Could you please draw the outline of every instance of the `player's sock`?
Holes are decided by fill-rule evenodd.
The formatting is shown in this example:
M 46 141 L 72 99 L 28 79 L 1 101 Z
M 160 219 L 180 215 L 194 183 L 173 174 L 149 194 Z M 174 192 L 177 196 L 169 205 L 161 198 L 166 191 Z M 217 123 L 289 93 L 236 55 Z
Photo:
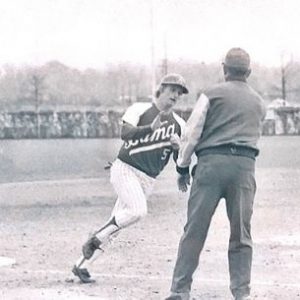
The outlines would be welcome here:
M 101 242 L 100 247 L 108 241 L 109 237 L 118 232 L 121 228 L 117 226 L 114 216 L 104 226 L 94 233 L 94 237 L 95 235 L 99 240 Z M 85 259 L 83 255 L 77 260 L 75 265 L 78 267 L 82 268 L 86 267 L 94 261 L 99 255 L 99 250 L 95 250 L 95 251 L 91 258 L 87 260 L 88 259 Z
M 120 228 L 117 224 L 114 216 L 109 222 L 100 229 L 97 231 L 96 231 L 94 235 L 101 241 L 101 244 L 106 242 L 109 237 L 113 234 L 120 230 Z
M 101 229 L 102 230 L 97 232 L 99 233 L 94 234 L 101 242 L 100 247 L 108 242 L 109 238 L 110 237 L 119 231 L 120 229 L 118 226 L 111 224 Z M 90 267 L 103 251 L 102 248 L 95 250 L 91 258 L 87 260 L 86 258 L 81 265 L 81 268 L 86 268 L 88 269 Z
M 96 250 L 91 258 L 88 260 L 85 259 L 83 263 L 81 264 L 80 268 L 83 268 L 90 269 L 90 267 L 93 263 L 99 256 L 100 255 L 100 251 L 98 250 Z
M 110 225 L 106 227 L 102 229 L 102 230 L 95 234 L 95 235 L 101 242 L 101 244 L 105 243 L 110 236 L 120 230 L 120 228 L 118 226 L 114 225 Z
M 78 267 L 82 267 L 83 263 L 85 259 L 83 255 L 82 254 L 78 260 L 77 260 L 75 264 L 77 268 Z

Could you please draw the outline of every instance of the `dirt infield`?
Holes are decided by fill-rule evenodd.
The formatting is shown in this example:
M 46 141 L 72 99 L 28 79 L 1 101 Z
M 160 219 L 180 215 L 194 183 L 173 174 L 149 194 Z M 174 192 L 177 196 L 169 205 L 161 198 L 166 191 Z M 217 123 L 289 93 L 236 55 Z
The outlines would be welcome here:
M 22 153 L 18 154 L 17 150 L 7 151 L 21 146 L 10 143 L 0 145 L 2 152 L 1 161 L 10 162 L 10 173 L 1 172 L 0 197 L 0 256 L 16 258 L 16 265 L 0 267 L 0 300 L 74 299 L 83 300 L 87 299 L 154 300 L 163 299 L 168 293 L 179 240 L 185 220 L 187 195 L 177 192 L 172 165 L 163 173 L 157 184 L 154 195 L 149 199 L 149 215 L 141 222 L 125 230 L 111 243 L 94 263 L 90 271 L 98 282 L 91 285 L 80 284 L 71 274 L 71 269 L 80 252 L 81 245 L 89 232 L 94 230 L 106 220 L 110 213 L 115 197 L 108 180 L 108 173 L 103 172 L 102 167 L 118 146 L 118 142 L 108 140 L 113 150 L 96 150 L 100 141 L 80 142 L 70 145 L 70 140 L 60 146 L 51 142 L 43 148 L 30 141 L 22 146 Z M 253 220 L 254 255 L 252 281 L 252 294 L 254 299 L 300 299 L 300 212 L 299 199 L 300 161 L 296 150 L 300 144 L 300 139 L 284 137 L 280 138 L 267 138 L 262 141 L 262 152 L 258 162 L 257 176 L 258 190 L 255 204 Z M 224 201 L 221 201 L 212 223 L 207 242 L 202 254 L 199 269 L 195 274 L 192 297 L 197 300 L 222 299 L 231 299 L 228 286 L 227 248 L 229 233 Z M 29 155 L 27 164 L 19 158 L 21 154 L 25 156 L 27 151 L 34 156 L 38 148 L 41 152 L 38 161 L 32 165 Z M 61 150 L 53 155 L 53 148 Z

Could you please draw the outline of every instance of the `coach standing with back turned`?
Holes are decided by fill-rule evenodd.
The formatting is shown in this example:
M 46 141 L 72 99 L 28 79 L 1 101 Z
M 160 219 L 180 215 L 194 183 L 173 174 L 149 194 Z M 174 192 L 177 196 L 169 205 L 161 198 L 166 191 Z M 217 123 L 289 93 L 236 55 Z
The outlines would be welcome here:
M 217 206 L 221 198 L 225 198 L 227 213 L 230 224 L 230 236 L 228 254 L 230 278 L 230 288 L 235 300 L 250 299 L 250 286 L 252 255 L 252 243 L 250 225 L 256 188 L 255 177 L 255 159 L 259 152 L 257 145 L 265 113 L 265 108 L 262 98 L 245 82 L 251 72 L 250 65 L 250 58 L 247 52 L 240 48 L 232 48 L 226 55 L 223 67 L 225 82 L 214 86 L 205 91 L 199 98 L 191 115 L 187 122 L 186 129 L 182 137 L 178 160 L 177 159 L 178 185 L 180 190 L 186 191 L 189 183 L 189 169 L 192 153 L 196 153 L 198 160 L 188 201 L 187 221 L 179 246 L 177 259 L 173 275 L 171 294 L 167 300 L 189 300 L 192 281 L 192 276 L 198 265 L 200 253 L 204 245 L 211 220 Z

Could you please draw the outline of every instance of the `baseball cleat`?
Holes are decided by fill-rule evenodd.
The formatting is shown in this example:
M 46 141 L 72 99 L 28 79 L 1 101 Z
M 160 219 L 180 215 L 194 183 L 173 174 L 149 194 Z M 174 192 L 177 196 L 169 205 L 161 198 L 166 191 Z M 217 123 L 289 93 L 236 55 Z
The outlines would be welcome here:
M 82 283 L 93 283 L 96 281 L 93 279 L 91 279 L 91 275 L 90 274 L 86 268 L 79 268 L 75 265 L 72 270 L 73 274 L 79 278 Z
M 95 236 L 92 236 L 92 237 L 88 239 L 86 243 L 82 246 L 82 252 L 85 259 L 90 259 L 93 255 L 96 250 L 101 250 L 100 245 L 101 245 L 101 241 Z

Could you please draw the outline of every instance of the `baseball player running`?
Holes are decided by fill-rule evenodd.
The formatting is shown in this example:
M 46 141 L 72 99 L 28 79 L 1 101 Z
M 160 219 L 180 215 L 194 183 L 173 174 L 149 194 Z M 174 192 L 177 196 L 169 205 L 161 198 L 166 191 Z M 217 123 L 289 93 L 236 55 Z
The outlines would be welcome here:
M 111 235 L 132 224 L 138 221 L 147 214 L 147 199 L 152 190 L 156 178 L 161 172 L 167 164 L 172 153 L 176 162 L 178 151 L 178 140 L 185 122 L 172 109 L 180 97 L 188 92 L 184 78 L 178 74 L 168 74 L 162 78 L 155 96 L 153 103 L 135 103 L 129 107 L 122 118 L 123 122 L 121 133 L 121 137 L 124 142 L 120 150 L 117 158 L 113 163 L 111 169 L 110 180 L 118 196 L 114 207 L 110 217 L 107 223 L 93 234 L 82 246 L 82 255 L 78 260 L 72 270 L 73 274 L 78 277 L 82 283 L 89 283 L 94 282 L 89 273 L 87 267 L 88 262 L 91 261 L 95 254 L 108 239 Z

